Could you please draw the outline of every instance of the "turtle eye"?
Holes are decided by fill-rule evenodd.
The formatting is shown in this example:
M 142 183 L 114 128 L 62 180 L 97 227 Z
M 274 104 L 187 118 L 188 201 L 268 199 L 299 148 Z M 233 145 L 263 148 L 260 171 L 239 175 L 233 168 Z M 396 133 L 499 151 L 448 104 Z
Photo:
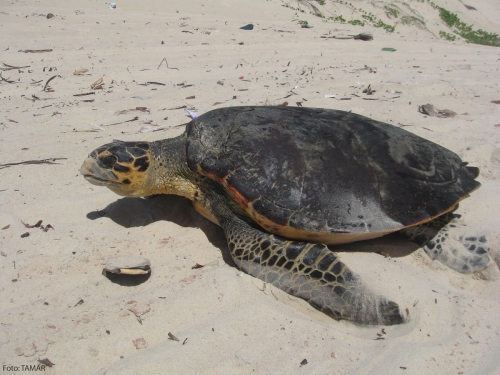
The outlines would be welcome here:
M 98 159 L 103 168 L 109 169 L 113 168 L 117 161 L 117 159 L 115 156 L 111 155 L 106 155 L 108 156 L 100 157 Z

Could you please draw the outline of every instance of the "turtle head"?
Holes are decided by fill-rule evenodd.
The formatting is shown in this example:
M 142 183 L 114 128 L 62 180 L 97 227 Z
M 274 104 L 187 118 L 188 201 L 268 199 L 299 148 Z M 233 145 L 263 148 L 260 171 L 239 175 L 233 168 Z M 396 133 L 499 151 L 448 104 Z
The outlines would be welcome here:
M 102 146 L 91 152 L 81 167 L 80 171 L 86 180 L 95 185 L 107 187 L 117 194 L 123 196 L 145 196 L 150 195 L 148 182 L 151 168 L 154 159 L 151 153 L 152 143 L 146 142 L 125 142 L 116 140 L 111 143 Z

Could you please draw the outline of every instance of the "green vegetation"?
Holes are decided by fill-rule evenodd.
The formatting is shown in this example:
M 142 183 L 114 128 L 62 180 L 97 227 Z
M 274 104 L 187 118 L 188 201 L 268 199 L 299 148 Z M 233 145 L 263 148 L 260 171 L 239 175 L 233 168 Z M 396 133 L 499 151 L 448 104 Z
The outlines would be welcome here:
M 302 26 L 306 26 L 308 25 L 308 21 L 304 20 L 298 20 L 298 23 Z
M 370 13 L 371 14 L 363 14 L 362 17 L 369 21 L 373 23 L 375 22 L 375 16 Z
M 362 21 L 357 19 L 356 20 L 352 20 L 346 22 L 353 25 L 365 26 L 364 25 L 366 24 Z
M 282 6 L 290 9 L 295 10 L 300 12 L 305 13 L 305 11 L 299 8 L 295 8 L 287 4 L 282 4 Z
M 425 21 L 417 17 L 413 16 L 402 16 L 401 19 L 402 24 L 407 25 L 416 25 L 420 27 L 426 26 L 425 25 Z
M 389 25 L 384 22 L 376 17 L 375 15 L 360 8 L 358 9 L 353 7 L 352 3 L 340 0 L 331 0 L 341 4 L 343 4 L 349 7 L 356 12 L 362 13 L 361 16 L 365 21 L 358 19 L 353 19 L 348 21 L 341 15 L 335 15 L 327 18 L 330 20 L 336 22 L 344 23 L 348 23 L 352 25 L 363 26 L 368 22 L 375 27 L 382 28 L 388 32 L 394 32 L 396 26 Z M 385 6 L 387 14 L 395 18 L 399 17 L 399 11 L 394 8 Z M 293 7 L 288 4 L 282 4 L 284 7 L 304 13 L 306 12 L 302 9 Z M 313 15 L 321 18 L 325 18 L 324 14 L 317 12 L 308 12 Z M 317 3 L 321 5 L 325 5 L 327 0 L 316 0 Z M 297 21 L 302 25 L 307 25 L 307 21 Z
M 385 29 L 388 32 L 394 32 L 395 28 L 395 26 L 392 26 L 385 23 L 381 20 L 380 20 L 375 24 L 372 26 L 381 28 Z
M 338 15 L 338 16 L 329 17 L 330 20 L 332 20 L 336 22 L 346 23 L 347 22 L 343 17 L 342 15 Z
M 341 15 L 332 16 L 328 18 L 336 22 L 347 23 L 354 25 L 363 26 L 368 22 L 375 27 L 382 28 L 388 32 L 394 32 L 395 26 L 390 25 L 377 18 L 375 15 L 360 8 L 358 9 L 353 7 L 351 3 L 344 2 L 341 0 L 337 0 L 336 3 L 348 5 L 355 11 L 362 13 L 361 16 L 364 20 L 357 19 L 353 19 L 348 21 Z M 399 12 L 395 8 L 390 8 L 391 15 L 399 15 Z
M 456 36 L 446 32 L 442 31 L 440 31 L 439 34 L 440 37 L 450 41 L 454 41 L 456 40 Z
M 439 16 L 447 26 L 451 29 L 452 33 L 443 31 L 439 33 L 440 37 L 451 41 L 456 40 L 457 35 L 472 43 L 496 46 L 500 46 L 500 39 L 498 34 L 487 32 L 481 29 L 474 30 L 472 25 L 468 25 L 460 20 L 457 15 L 437 5 L 432 0 L 416 0 L 423 3 L 427 2 L 431 6 L 439 12 Z M 341 0 L 331 0 L 337 3 L 350 7 L 355 12 L 359 12 L 364 20 L 356 19 L 352 19 L 348 21 L 341 15 L 336 15 L 327 18 L 335 22 L 346 23 L 360 26 L 364 26 L 367 22 L 375 27 L 382 28 L 388 32 L 394 32 L 396 26 L 389 25 L 370 12 L 367 12 L 361 8 L 356 8 L 349 2 Z M 403 25 L 414 25 L 421 28 L 425 28 L 425 21 L 417 17 L 408 15 L 401 15 L 401 11 L 394 6 L 387 5 L 383 7 L 388 18 L 395 19 L 399 18 Z M 305 13 L 302 9 L 292 7 L 284 3 L 285 7 Z M 325 5 L 327 0 L 315 0 L 320 5 Z M 321 18 L 326 18 L 322 13 L 310 13 Z
M 468 25 L 460 20 L 457 15 L 439 6 L 430 1 L 430 5 L 439 12 L 440 17 L 447 26 L 456 34 L 457 34 L 469 42 L 483 45 L 500 46 L 500 40 L 498 34 L 487 32 L 481 29 L 477 30 L 473 30 L 472 25 Z M 454 36 L 446 32 L 441 31 L 440 36 L 449 40 L 456 40 L 449 38 Z
M 391 18 L 398 18 L 399 16 L 399 11 L 397 9 L 389 7 L 390 6 L 385 6 L 384 8 L 388 17 Z

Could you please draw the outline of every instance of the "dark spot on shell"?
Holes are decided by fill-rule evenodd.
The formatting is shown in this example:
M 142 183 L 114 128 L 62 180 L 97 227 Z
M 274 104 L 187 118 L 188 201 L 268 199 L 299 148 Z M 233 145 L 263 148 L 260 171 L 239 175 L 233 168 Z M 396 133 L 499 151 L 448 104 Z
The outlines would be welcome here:
M 121 182 L 124 184 L 128 184 L 126 185 L 131 184 L 131 181 L 128 179 L 126 179 Z
M 286 258 L 284 257 L 280 257 L 280 259 L 276 262 L 276 266 L 278 267 L 282 267 L 286 261 Z
M 284 267 L 285 269 L 290 270 L 293 268 L 294 264 L 294 262 L 290 261 L 288 262 L 284 265 Z
M 314 271 L 310 273 L 310 276 L 315 279 L 321 279 L 323 277 L 323 273 L 322 272 L 318 270 L 314 270 Z
M 130 172 L 130 168 L 117 163 L 117 164 L 114 165 L 113 169 L 118 172 L 122 172 L 125 173 Z
M 274 266 L 277 260 L 278 260 L 278 256 L 276 255 L 274 255 L 270 258 L 269 259 L 267 263 L 268 266 Z
M 308 265 L 310 265 L 314 263 L 319 255 L 325 247 L 322 245 L 317 244 L 313 246 L 303 258 L 303 262 Z
M 134 163 L 134 167 L 139 167 L 138 170 L 139 171 L 145 171 L 148 169 L 149 165 L 149 161 L 147 157 L 143 157 L 136 159 Z
M 476 251 L 475 250 L 476 254 L 481 255 L 487 253 L 487 250 L 483 249 L 485 248 L 479 247 L 478 247 Z
M 234 252 L 235 256 L 240 257 L 243 253 L 243 249 L 238 248 L 238 250 L 237 248 Z
M 113 146 L 109 148 L 109 152 L 117 157 L 119 162 L 127 163 L 131 163 L 134 159 L 127 151 L 124 147 L 120 146 Z
M 296 242 L 292 242 L 287 248 L 286 251 L 286 255 L 288 259 L 294 259 L 299 255 L 306 245 L 305 243 Z
M 146 151 L 140 148 L 134 147 L 130 148 L 128 148 L 128 152 L 135 157 L 140 157 L 146 155 Z
M 332 274 L 328 272 L 324 274 L 324 279 L 328 281 L 328 282 L 332 282 L 336 280 L 336 277 Z
M 265 261 L 270 257 L 271 253 L 269 250 L 265 250 L 262 255 L 261 257 L 263 262 L 264 261 Z
M 343 268 L 342 263 L 340 262 L 338 262 L 332 267 L 331 272 L 333 272 L 333 274 L 338 275 L 342 272 Z
M 318 268 L 323 271 L 327 270 L 330 266 L 337 258 L 334 254 L 329 254 L 321 260 L 318 265 Z
M 101 157 L 98 159 L 101 165 L 105 168 L 109 169 L 113 168 L 113 167 L 117 161 L 117 159 L 116 157 L 112 155 L 107 155 L 109 156 Z
M 261 250 L 265 250 L 266 249 L 270 246 L 270 241 L 268 240 L 264 240 L 266 241 L 263 241 L 260 245 Z

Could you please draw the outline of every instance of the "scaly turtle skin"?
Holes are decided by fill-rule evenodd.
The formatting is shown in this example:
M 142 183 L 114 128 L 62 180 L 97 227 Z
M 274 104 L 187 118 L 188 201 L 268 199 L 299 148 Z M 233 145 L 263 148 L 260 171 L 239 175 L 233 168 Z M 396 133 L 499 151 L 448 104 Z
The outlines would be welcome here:
M 459 237 L 447 251 L 444 241 L 449 239 L 449 229 L 457 225 L 451 211 L 480 184 L 475 180 L 479 172 L 477 168 L 469 167 L 453 152 L 399 128 L 348 112 L 323 109 L 275 107 L 233 107 L 213 110 L 186 124 L 186 131 L 178 137 L 154 142 L 114 142 L 100 147 L 91 153 L 80 171 L 90 183 L 107 187 L 122 196 L 147 196 L 157 194 L 176 194 L 189 198 L 200 213 L 223 228 L 234 262 L 244 271 L 308 302 L 313 306 L 336 319 L 346 319 L 365 324 L 396 324 L 405 321 L 397 304 L 374 294 L 325 245 L 351 242 L 373 238 L 401 230 L 425 247 L 429 254 L 463 272 L 484 268 L 489 259 L 485 239 L 481 237 Z M 440 217 L 439 229 L 434 230 L 433 220 Z

